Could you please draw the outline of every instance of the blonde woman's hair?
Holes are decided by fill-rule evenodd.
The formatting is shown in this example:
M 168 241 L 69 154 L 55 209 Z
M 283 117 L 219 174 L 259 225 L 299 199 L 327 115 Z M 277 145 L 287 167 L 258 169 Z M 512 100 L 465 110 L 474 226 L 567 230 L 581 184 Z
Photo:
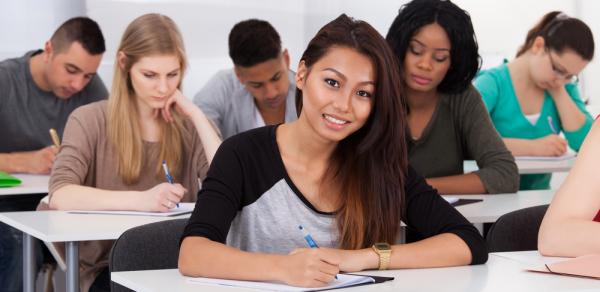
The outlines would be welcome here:
M 117 53 L 122 52 L 126 57 L 122 68 L 119 61 L 115 61 L 115 66 L 111 92 L 108 102 L 108 137 L 118 154 L 118 173 L 125 183 L 132 184 L 138 181 L 144 157 L 141 130 L 135 92 L 131 80 L 130 73 L 131 67 L 143 57 L 162 55 L 175 55 L 179 60 L 181 71 L 180 77 L 185 71 L 187 62 L 182 37 L 176 25 L 169 17 L 158 14 L 147 14 L 139 17 L 129 24 L 122 37 Z M 160 140 L 160 154 L 155 170 L 157 176 L 162 175 L 161 162 L 166 160 L 174 177 L 179 177 L 182 158 L 182 138 L 180 130 L 182 126 L 182 119 L 174 112 L 175 120 L 172 124 L 159 119 L 161 133 Z M 181 88 L 182 77 L 177 88 Z

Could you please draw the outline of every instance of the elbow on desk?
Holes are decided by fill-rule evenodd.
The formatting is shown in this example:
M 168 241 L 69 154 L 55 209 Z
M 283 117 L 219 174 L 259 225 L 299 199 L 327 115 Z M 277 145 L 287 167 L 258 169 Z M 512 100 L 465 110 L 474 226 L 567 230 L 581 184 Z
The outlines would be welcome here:
M 179 255 L 178 260 L 178 268 L 180 273 L 185 276 L 192 277 L 200 277 L 208 275 L 210 267 L 205 263 L 208 262 L 201 259 L 202 255 L 199 255 L 197 251 L 202 249 L 202 242 L 209 239 L 199 237 L 186 237 L 181 243 Z
M 64 210 L 68 207 L 66 206 L 65 206 L 63 198 L 65 194 L 65 188 L 68 186 L 64 186 L 60 188 L 53 191 L 49 193 L 48 198 L 48 207 L 52 210 Z
M 544 220 L 541 225 L 539 230 L 538 237 L 538 243 L 537 245 L 539 253 L 544 256 L 565 256 L 565 251 L 561 247 L 561 235 L 559 230 L 559 225 L 550 223 Z

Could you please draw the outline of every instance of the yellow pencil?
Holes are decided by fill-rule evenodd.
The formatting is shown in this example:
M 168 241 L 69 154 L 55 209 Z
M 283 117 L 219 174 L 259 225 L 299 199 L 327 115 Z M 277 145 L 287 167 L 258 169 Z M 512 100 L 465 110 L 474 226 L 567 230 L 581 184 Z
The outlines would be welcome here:
M 58 147 L 60 146 L 60 140 L 58 135 L 55 129 L 53 128 L 52 127 L 49 131 L 51 138 L 55 146 Z

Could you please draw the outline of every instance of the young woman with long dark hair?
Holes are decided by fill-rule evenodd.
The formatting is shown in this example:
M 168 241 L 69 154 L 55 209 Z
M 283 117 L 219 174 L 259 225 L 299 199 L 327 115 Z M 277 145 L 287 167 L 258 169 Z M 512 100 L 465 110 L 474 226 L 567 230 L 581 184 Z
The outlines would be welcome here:
M 230 138 L 218 149 L 198 197 L 196 208 L 184 232 L 179 257 L 179 268 L 183 275 L 259 281 L 280 281 L 291 285 L 311 287 L 326 285 L 340 271 L 358 271 L 366 269 L 388 269 L 450 266 L 483 263 L 488 259 L 485 244 L 476 229 L 434 190 L 408 165 L 407 148 L 404 139 L 406 122 L 403 87 L 395 57 L 381 36 L 368 24 L 342 15 L 323 27 L 311 41 L 301 59 L 296 75 L 298 120 L 291 123 L 255 129 Z M 426 239 L 411 244 L 398 244 L 401 221 L 425 235 Z M 308 249 L 299 225 L 310 232 L 320 248 Z

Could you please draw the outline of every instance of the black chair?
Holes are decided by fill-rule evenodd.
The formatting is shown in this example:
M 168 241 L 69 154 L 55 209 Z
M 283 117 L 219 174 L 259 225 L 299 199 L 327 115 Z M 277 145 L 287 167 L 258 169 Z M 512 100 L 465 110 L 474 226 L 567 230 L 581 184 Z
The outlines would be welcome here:
M 177 268 L 178 264 L 179 248 L 179 242 L 188 218 L 158 222 L 141 226 L 128 230 L 119 237 L 114 244 L 110 254 L 109 263 L 109 272 L 160 269 L 168 269 Z M 133 291 L 111 281 L 111 291 Z
M 530 250 L 537 250 L 537 242 L 539 229 L 543 218 L 549 205 L 544 205 L 526 208 L 511 212 L 501 216 L 492 226 L 487 234 L 486 240 L 490 252 L 523 251 Z

